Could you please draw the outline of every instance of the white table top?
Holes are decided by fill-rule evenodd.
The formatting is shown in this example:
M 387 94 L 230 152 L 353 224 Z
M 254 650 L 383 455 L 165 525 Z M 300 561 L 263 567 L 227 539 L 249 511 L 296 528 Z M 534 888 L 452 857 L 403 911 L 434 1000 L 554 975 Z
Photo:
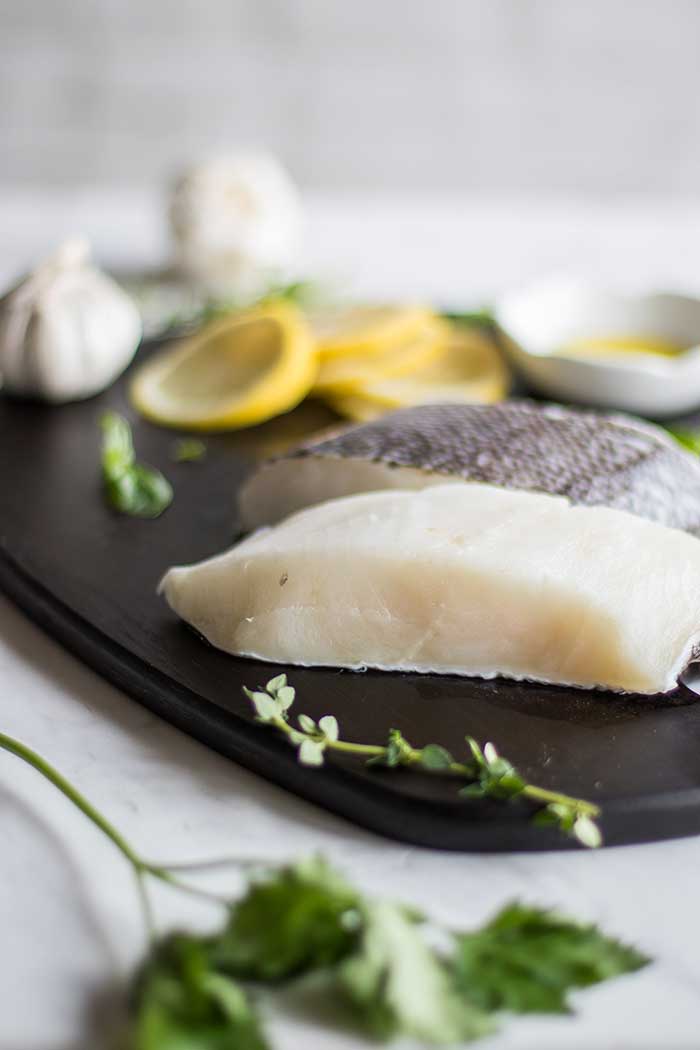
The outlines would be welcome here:
M 0 673 L 3 682 L 2 729 L 41 751 L 99 806 L 136 848 L 155 860 L 174 861 L 230 854 L 280 859 L 320 850 L 368 891 L 398 895 L 454 924 L 474 925 L 513 897 L 560 908 L 639 945 L 658 961 L 645 971 L 577 996 L 577 1018 L 514 1020 L 481 1046 L 488 1050 L 697 1050 L 700 1015 L 700 955 L 696 944 L 700 920 L 695 863 L 700 864 L 700 838 L 590 853 L 483 856 L 438 853 L 382 840 L 293 797 L 190 740 L 97 678 L 0 598 Z M 583 202 L 315 200 L 309 206 L 308 269 L 352 279 L 357 292 L 431 297 L 448 302 L 479 303 L 511 284 L 562 269 L 623 282 L 700 287 L 700 267 L 696 266 L 700 205 L 625 201 L 607 205 Z M 101 988 L 126 971 L 144 946 L 140 915 L 130 873 L 112 847 L 48 785 L 13 757 L 0 753 L 0 808 L 4 840 L 0 855 L 0 928 L 4 932 L 0 977 L 0 1048 L 9 1050 L 98 1050 L 86 1020 Z M 4 278 L 69 232 L 92 234 L 102 256 L 118 262 L 157 263 L 166 248 L 154 197 L 142 193 L 31 195 L 0 190 L 0 269 Z M 270 1019 L 270 1035 L 279 1050 L 346 1050 L 361 1045 L 342 1032 L 314 1030 L 297 1014 L 278 1011 Z M 159 925 L 216 921 L 216 911 L 154 886 Z

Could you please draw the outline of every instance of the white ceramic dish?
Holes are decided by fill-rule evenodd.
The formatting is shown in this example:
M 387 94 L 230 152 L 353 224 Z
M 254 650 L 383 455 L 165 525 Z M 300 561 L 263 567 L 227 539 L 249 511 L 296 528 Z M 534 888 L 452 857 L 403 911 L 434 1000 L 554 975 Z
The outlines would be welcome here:
M 549 283 L 532 286 L 503 297 L 496 307 L 495 318 L 503 334 L 505 349 L 517 368 L 537 392 L 556 399 L 659 417 L 678 415 L 700 406 L 700 299 L 671 293 L 629 295 L 582 284 Z M 659 339 L 691 348 L 675 356 L 624 353 L 599 359 L 563 354 L 561 348 L 578 339 L 631 335 Z

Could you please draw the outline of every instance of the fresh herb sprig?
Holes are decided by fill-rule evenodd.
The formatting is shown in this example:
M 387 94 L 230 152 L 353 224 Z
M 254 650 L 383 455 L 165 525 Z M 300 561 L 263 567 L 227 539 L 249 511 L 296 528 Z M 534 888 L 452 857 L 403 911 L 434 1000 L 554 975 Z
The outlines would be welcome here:
M 120 414 L 109 411 L 102 416 L 101 425 L 103 435 L 102 448 L 102 471 L 105 496 L 110 505 L 120 513 L 147 518 L 156 518 L 169 506 L 173 498 L 172 486 L 158 469 L 136 462 L 131 429 L 128 422 Z
M 584 846 L 594 849 L 602 844 L 602 837 L 597 821 L 601 811 L 595 804 L 528 783 L 508 760 L 500 755 L 492 743 L 486 743 L 482 748 L 472 736 L 466 736 L 469 753 L 466 761 L 457 761 L 443 745 L 429 744 L 417 749 L 410 744 L 398 729 L 390 729 L 386 745 L 356 743 L 340 739 L 337 719 L 332 715 L 323 716 L 317 723 L 306 714 L 297 715 L 297 727 L 290 724 L 289 717 L 296 695 L 285 674 L 280 674 L 269 681 L 265 687 L 258 690 L 242 689 L 253 705 L 257 720 L 280 731 L 292 745 L 298 748 L 299 762 L 311 766 L 323 765 L 325 751 L 336 751 L 364 758 L 368 766 L 415 767 L 428 773 L 448 775 L 465 782 L 458 792 L 462 797 L 504 800 L 523 798 L 538 806 L 532 821 L 541 826 L 552 825 Z
M 149 876 L 188 892 L 209 894 L 183 882 L 172 868 L 147 862 L 74 786 L 44 759 L 21 742 L 0 733 L 0 748 L 18 757 L 46 778 L 110 839 L 135 872 L 151 943 L 133 981 L 129 1007 L 129 1044 L 135 1050 L 224 1050 L 269 1050 L 260 1015 L 247 983 L 270 987 L 315 973 L 324 983 L 324 1003 L 351 1004 L 354 1020 L 368 1036 L 385 1039 L 407 1035 L 432 1045 L 475 1039 L 496 1029 L 496 1013 L 568 1012 L 567 992 L 638 970 L 651 960 L 595 928 L 513 902 L 480 929 L 467 932 L 447 928 L 439 930 L 417 911 L 396 902 L 367 898 L 318 856 L 282 866 L 239 865 L 247 874 L 239 897 L 221 901 L 226 912 L 223 924 L 208 935 L 177 932 L 157 938 L 145 883 Z M 272 714 L 267 700 L 291 706 L 287 684 L 278 676 L 277 685 L 257 701 Z M 322 732 L 339 744 L 331 721 Z

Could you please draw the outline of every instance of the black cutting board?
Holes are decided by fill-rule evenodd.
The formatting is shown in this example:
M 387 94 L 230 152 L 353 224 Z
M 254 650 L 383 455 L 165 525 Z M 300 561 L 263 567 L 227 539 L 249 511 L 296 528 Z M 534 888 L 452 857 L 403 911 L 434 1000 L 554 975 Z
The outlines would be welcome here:
M 410 772 L 369 771 L 355 760 L 330 760 L 321 770 L 299 766 L 292 749 L 267 728 L 255 725 L 240 686 L 262 684 L 277 671 L 274 667 L 225 655 L 208 646 L 175 618 L 155 592 L 159 578 L 170 565 L 195 561 L 224 549 L 236 537 L 236 487 L 258 458 L 333 420 L 326 410 L 310 403 L 285 418 L 244 433 L 207 437 L 208 455 L 202 463 L 176 464 L 170 460 L 174 434 L 138 419 L 127 405 L 124 380 L 100 397 L 81 404 L 54 408 L 0 398 L 0 586 L 37 622 L 106 678 L 163 718 L 243 765 L 326 808 L 368 828 L 414 844 L 462 850 L 538 850 L 572 845 L 555 831 L 532 827 L 527 805 L 457 800 L 454 782 Z M 465 733 L 494 741 L 531 781 L 601 803 L 606 843 L 619 844 L 682 836 L 700 831 L 700 703 L 684 686 L 668 697 L 638 698 L 535 685 L 434 676 L 289 668 L 290 679 L 298 691 L 297 711 L 337 715 L 345 738 L 383 743 L 389 728 L 397 725 L 415 745 L 438 741 L 459 754 Z M 114 515 L 100 497 L 98 417 L 111 406 L 131 418 L 139 458 L 163 468 L 175 486 L 175 502 L 159 520 L 147 521 Z

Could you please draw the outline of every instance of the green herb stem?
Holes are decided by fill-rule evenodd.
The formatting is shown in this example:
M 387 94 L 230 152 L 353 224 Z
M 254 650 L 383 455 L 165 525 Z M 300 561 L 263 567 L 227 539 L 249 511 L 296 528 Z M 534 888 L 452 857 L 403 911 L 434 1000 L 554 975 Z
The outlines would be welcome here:
M 153 948 L 157 939 L 157 932 L 153 912 L 144 877 L 144 871 L 138 869 L 134 869 L 136 886 L 149 944 Z
M 137 887 L 147 929 L 152 939 L 154 935 L 154 925 L 151 908 L 144 881 L 144 876 L 151 876 L 161 881 L 203 896 L 212 897 L 205 891 L 198 891 L 193 887 L 185 887 L 165 868 L 148 862 L 137 854 L 116 828 L 53 766 L 35 751 L 8 735 L 0 733 L 0 749 L 12 754 L 26 763 L 53 785 L 111 841 L 131 866 L 136 877 Z
M 168 870 L 161 869 L 153 869 L 149 867 L 147 872 L 153 875 L 173 888 L 179 891 L 206 901 L 217 904 L 224 905 L 228 905 L 228 899 L 214 892 L 201 888 L 181 879 Z
M 383 757 L 386 753 L 386 747 L 379 745 L 368 745 L 339 740 L 327 740 L 326 748 L 363 757 Z M 294 729 L 284 718 L 278 716 L 270 719 L 270 724 L 288 736 L 293 744 L 299 731 Z
M 0 733 L 0 748 L 16 756 L 33 768 L 52 784 L 98 828 L 108 837 L 137 872 L 148 872 L 156 874 L 147 863 L 140 858 L 117 830 L 92 806 L 88 800 L 63 777 L 60 773 L 35 751 L 8 735 Z
M 166 871 L 143 860 L 109 821 L 100 814 L 92 805 L 64 776 L 39 754 L 17 740 L 0 732 L 0 749 L 12 754 L 27 764 L 54 786 L 110 840 L 132 867 L 136 880 L 138 894 L 149 939 L 152 943 L 156 935 L 154 919 L 144 879 L 145 875 L 151 875 L 164 881 L 170 881 L 170 876 Z
M 573 808 L 580 814 L 588 816 L 594 819 L 600 816 L 601 811 L 599 806 L 586 800 L 575 798 L 531 784 L 526 784 L 522 791 L 523 795 L 533 800 L 547 804 L 563 805 Z
M 360 756 L 369 757 L 384 757 L 387 751 L 386 747 L 378 745 L 369 745 L 361 744 L 340 740 L 328 741 L 326 745 L 328 749 Z

